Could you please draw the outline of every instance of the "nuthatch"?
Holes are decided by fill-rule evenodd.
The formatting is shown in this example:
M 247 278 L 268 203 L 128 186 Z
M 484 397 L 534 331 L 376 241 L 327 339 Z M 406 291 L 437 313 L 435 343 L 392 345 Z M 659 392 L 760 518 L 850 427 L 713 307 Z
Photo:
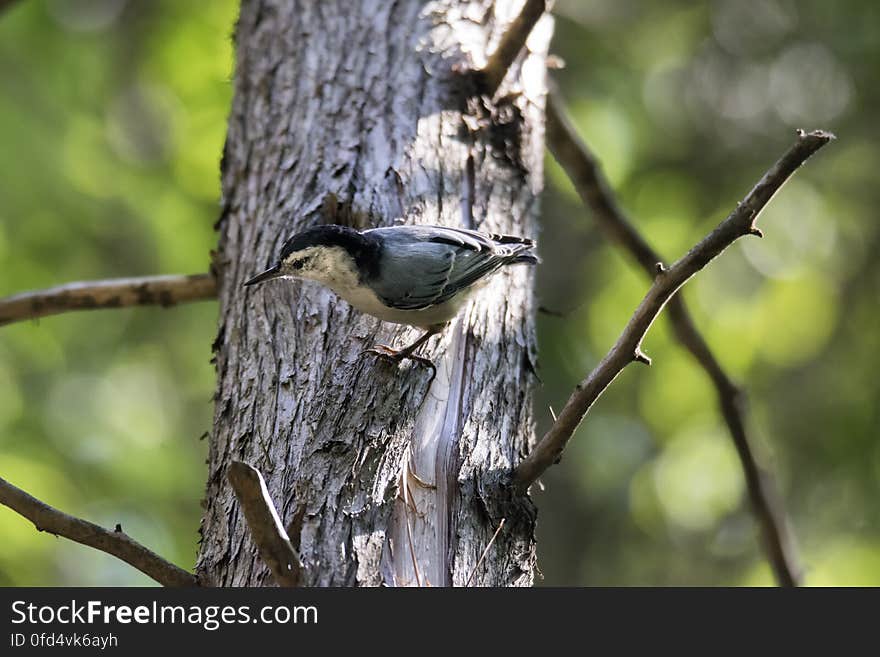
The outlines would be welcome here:
M 534 242 L 529 239 L 437 226 L 393 226 L 360 231 L 339 225 L 324 225 L 308 229 L 289 238 L 284 244 L 277 264 L 248 280 L 244 285 L 248 286 L 276 278 L 305 278 L 324 285 L 357 309 L 387 322 L 409 325 L 425 329 L 425 333 L 411 345 L 399 350 L 378 344 L 367 351 L 393 361 L 407 358 L 434 367 L 431 362 L 413 353 L 432 336 L 441 331 L 461 308 L 475 289 L 503 266 L 520 263 L 535 264 L 539 262 L 533 252 Z

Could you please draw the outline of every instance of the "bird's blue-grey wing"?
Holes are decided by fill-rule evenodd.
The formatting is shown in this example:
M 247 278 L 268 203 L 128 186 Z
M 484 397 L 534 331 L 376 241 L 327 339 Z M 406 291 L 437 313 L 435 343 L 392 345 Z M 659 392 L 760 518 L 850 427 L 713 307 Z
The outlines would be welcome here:
M 466 288 L 504 265 L 520 262 L 534 264 L 538 262 L 537 256 L 533 253 L 534 240 L 507 235 L 485 234 L 466 229 L 449 227 L 409 227 L 408 229 L 421 231 L 429 241 L 448 244 L 457 247 L 456 255 L 447 285 L 451 289 L 446 292 L 452 294 L 459 289 Z
M 380 270 L 375 278 L 367 282 L 379 298 L 390 307 L 409 310 L 415 310 L 428 307 L 436 304 L 449 280 L 454 264 L 456 246 L 426 242 L 402 242 L 390 241 L 383 244 Z
M 509 235 L 486 234 L 464 228 L 431 226 L 398 226 L 391 228 L 382 228 L 372 229 L 364 232 L 385 238 L 394 235 L 399 240 L 403 235 L 407 240 L 445 243 L 476 251 L 493 250 L 500 245 L 520 245 L 524 248 L 534 246 L 533 240 Z
M 519 254 L 531 248 L 531 242 L 526 240 L 511 245 L 495 242 L 492 237 L 469 231 L 447 228 L 412 226 L 402 230 L 374 229 L 383 244 L 382 271 L 370 284 L 375 293 L 389 306 L 400 309 L 417 310 L 442 303 L 504 265 L 514 261 Z

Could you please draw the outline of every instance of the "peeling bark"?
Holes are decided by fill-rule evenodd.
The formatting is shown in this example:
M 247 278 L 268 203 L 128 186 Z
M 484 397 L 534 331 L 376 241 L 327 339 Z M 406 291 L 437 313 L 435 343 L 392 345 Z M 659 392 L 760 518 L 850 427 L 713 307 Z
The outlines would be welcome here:
M 303 2 L 245 0 L 238 25 L 235 92 L 222 168 L 224 200 L 216 265 L 219 278 L 220 328 L 214 345 L 218 382 L 198 571 L 203 581 L 218 585 L 271 584 L 269 569 L 260 561 L 225 474 L 229 463 L 239 459 L 260 470 L 303 562 L 305 585 L 464 585 L 473 574 L 472 585 L 530 585 L 535 567 L 534 510 L 525 498 L 513 503 L 502 483 L 534 437 L 530 400 L 536 367 L 531 268 L 512 267 L 493 278 L 443 335 L 431 339 L 425 352 L 439 370 L 429 388 L 429 371 L 409 363 L 395 366 L 358 354 L 376 342 L 401 345 L 418 335 L 416 330 L 388 325 L 361 314 L 315 284 L 283 281 L 245 290 L 241 282 L 271 262 L 287 235 L 319 222 L 344 223 L 360 227 L 406 223 L 440 224 L 535 237 L 538 194 L 542 188 L 544 61 L 553 21 L 545 15 L 508 75 L 494 103 L 476 97 L 472 78 L 460 72 L 482 65 L 518 8 L 519 2 L 407 2 L 388 0 Z M 475 567 L 503 517 L 506 523 L 476 573 Z

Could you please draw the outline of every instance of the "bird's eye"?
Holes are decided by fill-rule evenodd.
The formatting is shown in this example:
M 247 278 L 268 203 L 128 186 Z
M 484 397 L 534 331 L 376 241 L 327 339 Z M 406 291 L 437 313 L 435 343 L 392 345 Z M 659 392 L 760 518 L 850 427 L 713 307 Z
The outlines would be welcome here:
M 304 260 L 299 260 L 292 263 L 291 262 L 291 266 L 294 270 L 298 270 L 300 269 L 304 266 L 305 262 Z

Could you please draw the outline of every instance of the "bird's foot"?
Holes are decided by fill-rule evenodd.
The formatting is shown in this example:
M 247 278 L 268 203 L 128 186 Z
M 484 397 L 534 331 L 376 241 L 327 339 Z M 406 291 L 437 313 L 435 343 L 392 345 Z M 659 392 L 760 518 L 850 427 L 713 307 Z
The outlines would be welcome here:
M 428 384 L 432 383 L 436 375 L 436 368 L 432 361 L 428 359 L 414 354 L 405 350 L 396 350 L 386 345 L 378 344 L 372 347 L 362 351 L 360 355 L 371 354 L 383 360 L 397 364 L 403 360 L 410 360 L 430 369 L 432 374 Z

